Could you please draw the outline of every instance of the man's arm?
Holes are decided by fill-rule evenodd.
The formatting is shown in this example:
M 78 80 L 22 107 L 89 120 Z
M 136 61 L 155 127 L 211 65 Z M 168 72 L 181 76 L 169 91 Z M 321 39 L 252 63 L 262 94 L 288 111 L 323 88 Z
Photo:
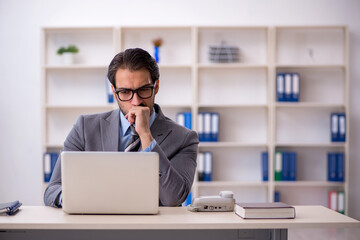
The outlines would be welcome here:
M 57 161 L 51 178 L 49 184 L 44 193 L 44 202 L 46 206 L 61 207 L 59 204 L 59 200 L 62 189 L 61 182 L 62 184 L 61 177 L 61 157 L 60 155 Z M 83 116 L 80 116 L 64 142 L 64 147 L 62 151 L 84 151 L 84 141 L 83 128 L 84 124 L 83 123 L 84 119 Z
M 186 135 L 181 146 L 175 155 L 171 157 L 171 162 L 168 158 L 164 152 L 158 144 L 155 146 L 154 151 L 159 153 L 160 169 L 160 175 L 159 196 L 161 204 L 165 206 L 178 206 L 184 201 L 191 190 L 192 185 L 196 169 L 196 163 L 198 148 L 198 138 L 197 134 L 193 131 L 189 131 Z

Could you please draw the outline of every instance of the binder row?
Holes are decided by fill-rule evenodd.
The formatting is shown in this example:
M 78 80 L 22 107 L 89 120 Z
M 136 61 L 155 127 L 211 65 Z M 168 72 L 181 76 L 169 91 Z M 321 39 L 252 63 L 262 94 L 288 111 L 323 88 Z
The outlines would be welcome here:
M 331 113 L 331 122 L 330 126 L 331 136 L 331 141 L 334 142 L 345 142 L 346 140 L 346 117 L 345 113 Z
M 56 164 L 56 162 L 59 156 L 57 152 L 45 152 L 43 158 L 43 164 L 44 178 L 44 182 L 49 182 Z
M 219 138 L 219 113 L 215 112 L 199 112 L 198 115 L 198 129 L 199 141 L 210 142 L 217 142 Z
M 199 181 L 212 181 L 212 172 L 213 168 L 212 167 L 213 157 L 212 152 L 200 152 L 198 155 L 197 162 L 198 180 Z
M 276 151 L 275 154 L 275 158 L 274 167 L 275 171 L 274 178 L 275 181 L 296 181 L 297 161 L 297 153 L 295 152 L 284 152 Z
M 277 73 L 277 77 L 276 82 L 277 86 L 276 89 L 277 101 L 282 102 L 298 102 L 299 100 L 300 88 L 300 77 L 299 73 Z
M 189 129 L 192 129 L 192 116 L 191 112 L 181 112 L 176 115 L 176 122 L 180 125 L 185 127 Z
M 344 182 L 345 174 L 345 164 L 344 153 L 340 152 L 329 152 L 328 155 L 328 181 L 331 181 Z
M 328 208 L 343 214 L 345 213 L 345 196 L 344 191 L 329 191 L 328 194 Z

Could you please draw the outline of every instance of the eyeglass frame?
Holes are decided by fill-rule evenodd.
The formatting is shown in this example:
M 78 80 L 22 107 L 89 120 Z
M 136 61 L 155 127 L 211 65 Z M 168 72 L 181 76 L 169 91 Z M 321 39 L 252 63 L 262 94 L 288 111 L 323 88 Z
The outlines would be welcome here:
M 116 95 L 120 101 L 124 102 L 131 101 L 133 98 L 135 93 L 137 94 L 139 98 L 144 99 L 148 99 L 152 97 L 154 93 L 154 89 L 156 88 L 156 83 L 155 81 L 154 85 L 150 86 L 152 85 L 147 84 L 136 89 L 135 90 L 127 88 L 123 88 L 115 89 L 115 87 L 114 86 L 114 90 L 116 94 Z M 122 90 L 127 90 L 132 92 L 132 95 L 130 99 L 126 100 L 121 100 L 119 96 L 119 92 Z M 143 88 L 151 88 L 152 91 L 150 96 L 145 98 L 141 97 L 138 93 L 139 90 Z

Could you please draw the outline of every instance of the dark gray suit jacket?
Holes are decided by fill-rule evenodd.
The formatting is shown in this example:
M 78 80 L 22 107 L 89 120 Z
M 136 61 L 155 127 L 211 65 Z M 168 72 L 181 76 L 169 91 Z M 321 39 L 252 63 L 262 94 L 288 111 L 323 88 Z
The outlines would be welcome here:
M 196 167 L 196 162 L 198 147 L 198 136 L 195 132 L 181 126 L 164 116 L 159 106 L 155 104 L 154 107 L 157 113 L 157 117 L 151 127 L 151 133 L 157 143 L 153 151 L 159 153 L 159 204 L 165 206 L 176 206 L 182 203 L 186 198 L 191 189 L 194 178 Z M 119 109 L 108 112 L 90 115 L 81 115 L 65 140 L 63 151 L 118 151 L 119 131 Z M 57 207 L 57 200 L 62 190 L 61 183 L 61 160 L 59 156 L 48 186 L 44 194 L 44 205 Z

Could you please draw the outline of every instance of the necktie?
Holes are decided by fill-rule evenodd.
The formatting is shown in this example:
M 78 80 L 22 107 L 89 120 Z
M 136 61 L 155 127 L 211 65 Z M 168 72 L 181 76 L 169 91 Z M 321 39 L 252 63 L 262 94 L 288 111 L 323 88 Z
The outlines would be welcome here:
M 130 127 L 131 133 L 131 137 L 129 142 L 124 151 L 125 152 L 137 152 L 139 150 L 140 144 L 140 139 L 136 131 L 134 126 L 131 125 Z

